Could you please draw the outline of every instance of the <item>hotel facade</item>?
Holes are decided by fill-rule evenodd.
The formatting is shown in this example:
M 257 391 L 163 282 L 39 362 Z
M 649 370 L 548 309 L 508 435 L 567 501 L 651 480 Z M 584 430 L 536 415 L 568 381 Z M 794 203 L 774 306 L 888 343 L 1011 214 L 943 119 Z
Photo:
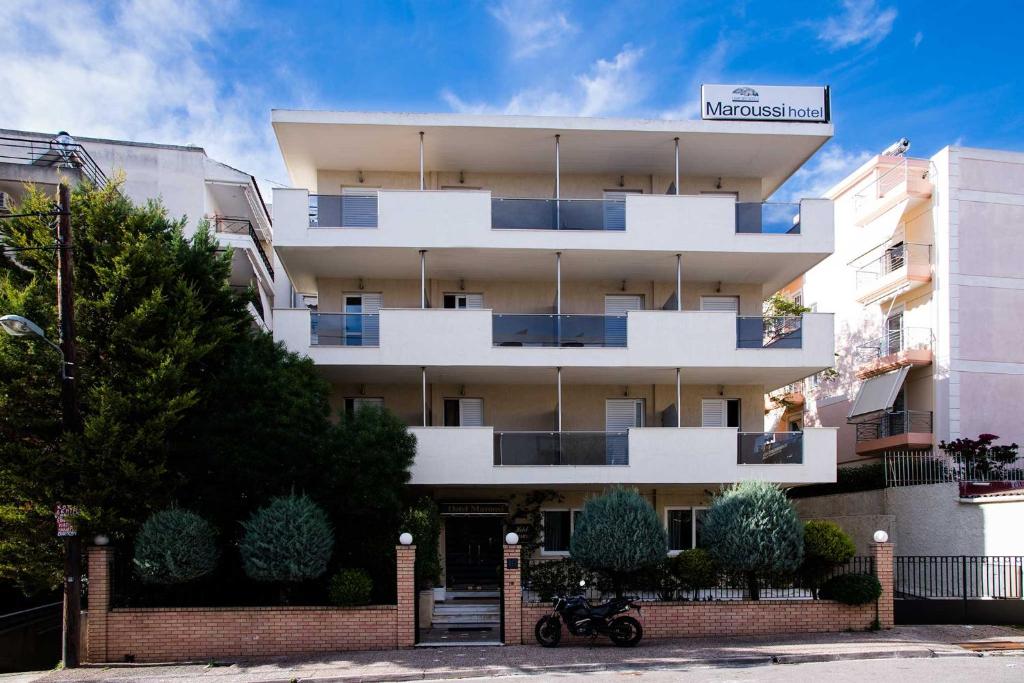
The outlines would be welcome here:
M 496 586 L 505 521 L 524 497 L 545 490 L 539 555 L 566 555 L 575 515 L 587 498 L 616 483 L 639 488 L 665 522 L 673 551 L 699 545 L 702 512 L 721 485 L 756 478 L 786 485 L 835 481 L 836 428 L 765 432 L 765 394 L 834 365 L 834 318 L 825 310 L 790 318 L 765 318 L 764 299 L 833 253 L 833 201 L 819 198 L 779 205 L 765 200 L 832 136 L 832 125 L 823 123 L 607 120 L 583 118 L 273 111 L 273 125 L 294 188 L 274 189 L 274 338 L 313 360 L 332 387 L 332 403 L 339 412 L 381 405 L 406 422 L 418 441 L 411 485 L 438 501 L 444 520 L 441 542 L 445 586 L 450 591 Z

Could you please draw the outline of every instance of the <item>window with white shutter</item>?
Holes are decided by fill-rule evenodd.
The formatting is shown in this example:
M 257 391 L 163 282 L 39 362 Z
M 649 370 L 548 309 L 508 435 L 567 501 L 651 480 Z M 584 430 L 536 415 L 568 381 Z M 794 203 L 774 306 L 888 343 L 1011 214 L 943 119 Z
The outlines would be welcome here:
M 643 310 L 644 305 L 642 295 L 605 295 L 605 346 L 614 347 L 624 347 L 627 343 L 627 321 L 626 316 L 630 310 Z
M 740 406 L 739 399 L 703 399 L 702 404 L 702 427 L 739 427 L 739 410 Z
M 446 309 L 455 309 L 478 310 L 483 308 L 483 295 L 478 293 L 467 294 L 463 293 L 445 293 L 443 296 L 443 307 Z
M 376 228 L 378 224 L 377 212 L 378 204 L 378 192 L 377 188 L 353 187 L 343 187 L 341 205 L 341 227 Z
M 461 399 L 444 399 L 444 426 L 457 427 L 461 426 L 468 427 L 474 427 L 483 426 L 483 415 L 482 398 L 465 398 Z
M 629 194 L 641 194 L 640 190 L 622 190 L 618 191 L 603 191 L 603 208 L 604 230 L 611 231 L 622 231 L 626 229 L 626 196 Z
M 345 414 L 349 416 L 353 416 L 359 412 L 362 408 L 367 407 L 382 409 L 384 408 L 384 399 L 381 397 L 353 397 L 345 399 Z
M 739 297 L 735 296 L 701 296 L 700 301 L 701 311 L 723 311 L 739 313 Z

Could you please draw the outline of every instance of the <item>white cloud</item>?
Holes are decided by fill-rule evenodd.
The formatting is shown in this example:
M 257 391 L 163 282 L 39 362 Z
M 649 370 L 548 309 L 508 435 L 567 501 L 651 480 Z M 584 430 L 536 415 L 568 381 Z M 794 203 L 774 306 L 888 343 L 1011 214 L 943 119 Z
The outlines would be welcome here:
M 721 76 L 727 62 L 730 51 L 730 43 L 724 37 L 720 37 L 715 43 L 690 70 L 691 76 L 685 88 L 684 92 L 692 94 L 682 104 L 671 109 L 661 112 L 660 118 L 671 120 L 684 120 L 700 118 L 700 86 L 705 83 L 721 82 Z
M 837 144 L 832 144 L 816 154 L 810 161 L 799 169 L 773 196 L 773 201 L 788 202 L 796 202 L 803 198 L 821 197 L 825 192 L 869 159 L 873 155 L 865 150 L 847 150 Z
M 917 31 L 914 36 L 913 40 L 913 44 L 915 49 L 920 45 L 923 39 L 923 34 L 921 31 Z
M 0 2 L 0 24 L 5 28 L 0 47 L 0 93 L 0 126 L 48 132 L 64 129 L 77 136 L 203 146 L 211 157 L 265 178 L 284 179 L 284 171 L 268 123 L 268 104 L 263 83 L 222 82 L 201 56 L 236 17 L 234 5 L 209 6 L 192 0 L 135 0 L 119 4 L 93 3 L 78 0 L 62 2 L 57 15 L 32 2 Z
M 490 12 L 505 28 L 512 44 L 512 55 L 517 58 L 527 58 L 538 54 L 545 50 L 559 46 L 567 37 L 576 33 L 579 29 L 570 22 L 566 14 L 556 9 L 546 0 L 506 0 L 490 8 Z
M 838 15 L 827 19 L 819 26 L 818 39 L 829 47 L 832 51 L 863 44 L 867 47 L 873 47 L 882 41 L 892 30 L 898 11 L 894 8 L 884 8 L 877 7 L 875 0 L 843 0 L 843 11 Z
M 646 81 L 637 69 L 645 50 L 627 45 L 610 60 L 600 59 L 593 63 L 587 72 L 573 76 L 571 87 L 560 89 L 532 88 L 520 91 L 512 96 L 506 103 L 498 105 L 466 101 L 450 90 L 442 91 L 441 96 L 453 110 L 462 113 L 597 116 L 617 114 L 627 110 L 638 102 L 644 94 Z

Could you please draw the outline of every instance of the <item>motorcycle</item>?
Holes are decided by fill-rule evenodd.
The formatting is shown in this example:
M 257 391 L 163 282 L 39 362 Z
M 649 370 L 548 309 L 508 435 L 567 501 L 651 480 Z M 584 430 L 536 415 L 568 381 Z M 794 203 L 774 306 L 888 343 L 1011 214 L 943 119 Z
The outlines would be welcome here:
M 554 599 L 552 613 L 541 618 L 535 626 L 535 638 L 542 647 L 556 647 L 561 639 L 561 623 L 564 618 L 568 631 L 574 636 L 588 636 L 595 638 L 600 635 L 607 635 L 617 647 L 633 647 L 642 639 L 643 631 L 640 621 L 624 614 L 634 608 L 639 615 L 641 609 L 636 596 L 617 597 L 597 606 L 592 606 L 583 594 L 568 596 L 559 596 Z M 581 590 L 585 585 L 586 581 L 580 581 Z

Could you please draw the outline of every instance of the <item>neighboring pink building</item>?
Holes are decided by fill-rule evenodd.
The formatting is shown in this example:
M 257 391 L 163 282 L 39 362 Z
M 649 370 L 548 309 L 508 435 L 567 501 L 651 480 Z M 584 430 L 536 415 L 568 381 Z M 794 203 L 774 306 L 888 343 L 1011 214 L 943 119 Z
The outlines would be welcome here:
M 1024 334 L 1024 154 L 948 146 L 929 159 L 875 156 L 825 194 L 835 205 L 836 240 L 834 253 L 783 290 L 813 309 L 836 312 L 836 374 L 818 373 L 786 391 L 801 398 L 802 404 L 772 411 L 769 421 L 839 427 L 838 461 L 840 466 L 876 460 L 882 452 L 924 450 L 944 440 L 995 433 L 1005 442 L 1024 442 Z

